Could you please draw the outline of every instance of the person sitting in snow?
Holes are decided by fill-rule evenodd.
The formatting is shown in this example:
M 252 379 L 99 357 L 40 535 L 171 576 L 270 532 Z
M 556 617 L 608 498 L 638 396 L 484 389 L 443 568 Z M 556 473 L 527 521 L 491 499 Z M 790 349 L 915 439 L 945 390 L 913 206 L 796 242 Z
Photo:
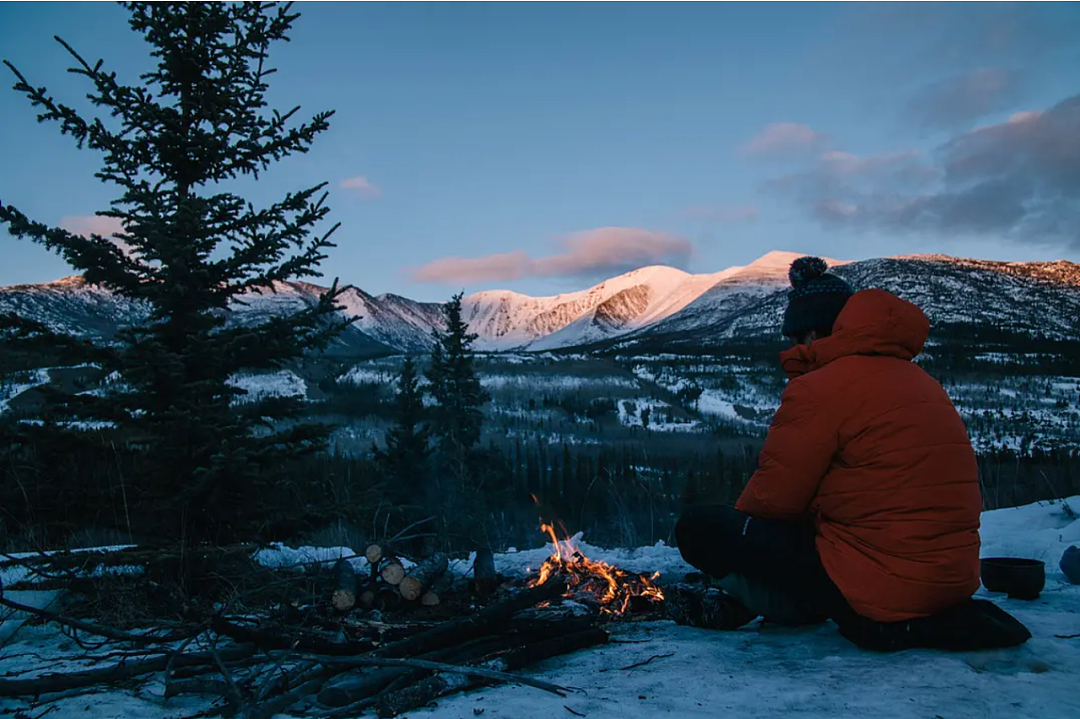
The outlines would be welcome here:
M 760 617 L 786 625 L 834 620 L 845 637 L 864 648 L 887 651 L 919 646 L 964 649 L 1019 645 L 1032 636 L 1025 627 L 992 603 L 971 599 L 980 585 L 980 514 L 982 505 L 976 457 L 961 417 L 940 384 L 913 361 L 928 340 L 929 320 L 917 306 L 879 288 L 855 292 L 818 257 L 803 257 L 793 262 L 788 273 L 792 286 L 781 330 L 793 346 L 779 355 L 789 380 L 761 451 L 757 468 L 734 507 L 705 505 L 687 508 L 674 530 L 683 559 L 710 576 L 717 587 L 695 588 L 685 585 L 668 595 L 671 617 L 684 624 L 734 630 Z

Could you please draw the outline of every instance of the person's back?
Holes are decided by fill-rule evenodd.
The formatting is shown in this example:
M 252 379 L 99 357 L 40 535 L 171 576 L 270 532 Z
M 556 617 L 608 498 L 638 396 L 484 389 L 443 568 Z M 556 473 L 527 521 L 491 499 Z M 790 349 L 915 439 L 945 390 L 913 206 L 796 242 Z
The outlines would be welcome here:
M 918 646 L 971 650 L 1020 645 L 1032 635 L 1027 628 L 993 603 L 972 598 L 979 585 L 979 528 L 981 497 L 975 453 L 960 415 L 939 383 L 913 362 L 927 340 L 930 322 L 917 306 L 881 289 L 856 292 L 818 257 L 796 259 L 788 273 L 792 283 L 781 332 L 794 345 L 779 358 L 790 378 L 759 457 L 758 467 L 735 506 L 705 505 L 688 506 L 674 529 L 683 559 L 711 577 L 707 590 L 682 585 L 666 589 L 670 614 L 677 622 L 732 630 L 762 616 L 775 623 L 796 624 L 833 619 L 844 636 L 864 648 L 889 651 Z
M 800 423 L 800 437 L 771 436 L 762 457 L 762 472 L 751 481 L 736 507 L 752 515 L 786 519 L 809 513 L 815 520 L 818 551 L 825 569 L 857 612 L 876 621 L 895 621 L 929 615 L 971 596 L 979 585 L 979 522 L 981 500 L 975 456 L 964 423 L 941 385 L 911 360 L 923 349 L 930 325 L 918 307 L 882 290 L 866 290 L 852 295 L 838 316 L 831 335 L 786 352 L 782 361 L 792 379 L 787 390 L 812 417 Z M 793 500 L 792 485 L 802 476 L 815 486 L 807 506 Z M 787 475 L 781 485 L 769 482 L 770 462 Z M 792 475 L 786 467 L 800 463 L 804 469 Z

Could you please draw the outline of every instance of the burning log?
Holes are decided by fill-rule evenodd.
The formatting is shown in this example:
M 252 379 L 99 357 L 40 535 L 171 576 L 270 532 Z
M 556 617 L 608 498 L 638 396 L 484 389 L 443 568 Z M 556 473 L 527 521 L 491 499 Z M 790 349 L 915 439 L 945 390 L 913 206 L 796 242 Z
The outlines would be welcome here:
M 447 556 L 441 553 L 437 553 L 418 565 L 405 577 L 400 582 L 399 589 L 403 598 L 408 601 L 414 601 L 420 598 L 431 586 L 437 580 L 447 571 L 449 565 Z
M 494 556 L 491 550 L 487 548 L 481 548 L 476 553 L 473 566 L 473 587 L 478 594 L 485 595 L 493 593 L 497 587 L 498 580 L 494 562 Z
M 350 562 L 344 558 L 340 558 L 334 566 L 333 571 L 335 579 L 335 583 L 331 601 L 335 609 L 340 612 L 346 612 L 350 610 L 356 605 L 357 597 L 357 579 L 355 571 Z
M 395 586 L 400 585 L 406 575 L 406 571 L 401 563 L 394 558 L 385 564 L 380 573 L 383 581 L 390 585 Z
M 659 576 L 658 572 L 649 577 L 629 572 L 601 561 L 592 560 L 585 556 L 567 540 L 559 540 L 552 526 L 545 523 L 540 526 L 551 537 L 554 553 L 544 562 L 536 576 L 527 580 L 526 585 L 532 587 L 542 586 L 553 577 L 559 577 L 566 581 L 569 595 L 579 595 L 587 601 L 591 598 L 598 602 L 603 613 L 618 616 L 625 614 L 632 605 L 642 602 L 652 604 L 664 600 L 663 591 L 653 583 Z

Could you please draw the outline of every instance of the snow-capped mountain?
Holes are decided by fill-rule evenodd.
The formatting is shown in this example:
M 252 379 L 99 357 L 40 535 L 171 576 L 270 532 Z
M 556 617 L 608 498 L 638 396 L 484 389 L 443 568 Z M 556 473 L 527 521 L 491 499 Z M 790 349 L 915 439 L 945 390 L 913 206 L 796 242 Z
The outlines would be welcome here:
M 431 330 L 442 323 L 441 305 L 437 303 L 423 303 L 391 294 L 374 296 L 351 286 L 337 298 L 343 314 L 357 318 L 341 340 L 355 342 L 358 333 L 369 340 L 396 351 L 416 351 L 428 348 L 431 343 Z M 246 321 L 261 321 L 266 315 L 293 311 L 314 304 L 325 288 L 313 284 L 297 282 L 287 283 L 277 282 L 273 291 L 248 294 L 234 308 L 235 313 Z
M 491 350 L 528 348 L 536 350 L 573 346 L 605 339 L 646 326 L 678 312 L 722 279 L 730 270 L 714 274 L 694 275 L 667 266 L 649 266 L 608 280 L 586 290 L 549 297 L 530 297 L 506 291 L 482 292 L 463 298 L 463 308 L 471 329 L 479 335 L 478 347 Z
M 931 320 L 932 335 L 960 326 L 992 328 L 1015 334 L 1041 336 L 1059 340 L 1080 341 L 1080 266 L 1066 261 L 1013 263 L 953 258 L 939 255 L 922 255 L 848 262 L 829 261 L 831 271 L 849 281 L 855 289 L 875 287 L 886 289 L 920 306 Z M 722 281 L 677 314 L 629 335 L 618 345 L 624 349 L 643 344 L 661 343 L 676 346 L 707 346 L 735 338 L 778 338 L 787 296 L 787 271 L 748 276 L 738 273 Z
M 463 298 L 463 312 L 481 350 L 546 350 L 582 346 L 627 348 L 657 342 L 674 346 L 710 345 L 730 338 L 777 337 L 788 286 L 787 270 L 796 253 L 772 252 L 749 265 L 697 276 L 666 266 L 645 267 L 605 281 L 582 291 L 547 297 L 532 297 L 505 290 L 483 291 Z M 1080 266 L 1066 261 L 1010 263 L 924 255 L 848 262 L 829 260 L 830 267 L 857 287 L 883 287 L 921 305 L 936 326 L 977 325 L 1080 341 Z M 0 313 L 13 312 L 42 322 L 60 331 L 109 339 L 120 326 L 144 320 L 146 307 L 72 277 L 50 283 L 0 288 Z M 346 315 L 358 318 L 333 348 L 337 354 L 357 356 L 429 349 L 432 330 L 442 324 L 441 304 L 419 302 L 393 294 L 375 296 L 351 287 L 338 299 Z M 308 283 L 276 283 L 272 291 L 246 295 L 232 307 L 231 322 L 258 323 L 269 315 L 296 310 L 314 303 L 324 288 Z

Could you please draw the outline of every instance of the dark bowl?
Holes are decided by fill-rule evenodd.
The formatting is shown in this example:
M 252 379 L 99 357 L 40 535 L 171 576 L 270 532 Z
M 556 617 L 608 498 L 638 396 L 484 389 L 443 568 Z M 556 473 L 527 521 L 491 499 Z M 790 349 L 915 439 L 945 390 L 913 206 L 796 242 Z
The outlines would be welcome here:
M 981 559 L 981 581 L 988 591 L 1007 593 L 1010 598 L 1030 600 L 1035 599 L 1039 596 L 1045 584 L 1045 563 L 1038 560 L 1019 558 L 994 557 Z

